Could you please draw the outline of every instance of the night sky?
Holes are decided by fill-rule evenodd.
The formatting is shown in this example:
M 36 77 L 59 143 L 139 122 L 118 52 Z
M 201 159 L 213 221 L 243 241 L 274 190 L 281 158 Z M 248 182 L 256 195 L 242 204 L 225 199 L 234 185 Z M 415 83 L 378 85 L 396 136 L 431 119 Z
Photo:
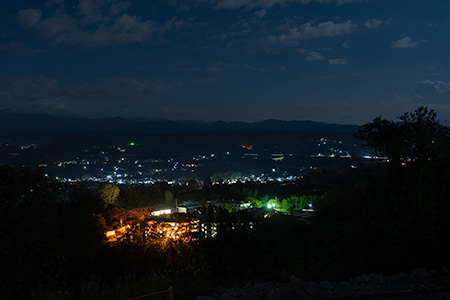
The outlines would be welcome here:
M 164 118 L 171 119 L 242 121 L 259 121 L 267 119 L 324 121 L 345 124 L 362 124 L 379 115 L 392 118 L 423 105 L 435 109 L 440 119 L 450 119 L 450 1 L 338 0 L 173 0 L 150 1 L 90 0 L 70 1 L 66 0 L 26 1 L 4 1 L 0 14 L 0 110 L 88 117 Z

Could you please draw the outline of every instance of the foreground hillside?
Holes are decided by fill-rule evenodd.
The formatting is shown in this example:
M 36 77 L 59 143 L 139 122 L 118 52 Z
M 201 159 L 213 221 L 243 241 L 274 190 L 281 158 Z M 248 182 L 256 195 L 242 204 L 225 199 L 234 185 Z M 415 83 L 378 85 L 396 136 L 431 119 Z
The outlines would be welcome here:
M 354 277 L 347 281 L 336 282 L 324 281 L 318 282 L 312 281 L 306 282 L 291 275 L 289 283 L 276 283 L 272 282 L 262 283 L 247 283 L 244 287 L 218 290 L 209 296 L 197 296 L 195 300 L 243 300 L 264 299 L 268 300 L 287 299 L 356 299 L 411 300 L 420 299 L 429 300 L 450 298 L 450 274 L 448 269 L 443 269 L 437 272 L 419 268 L 410 273 L 402 273 L 395 275 L 387 276 L 370 274 Z

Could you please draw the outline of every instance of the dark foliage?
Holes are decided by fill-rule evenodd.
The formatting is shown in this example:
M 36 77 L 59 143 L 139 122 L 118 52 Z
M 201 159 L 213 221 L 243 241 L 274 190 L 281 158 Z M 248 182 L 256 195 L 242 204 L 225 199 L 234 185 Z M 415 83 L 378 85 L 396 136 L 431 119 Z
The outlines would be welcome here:
M 363 273 L 393 273 L 407 271 L 424 266 L 434 268 L 445 266 L 450 263 L 450 246 L 447 238 L 450 234 L 449 218 L 450 214 L 449 192 L 450 180 L 450 151 L 448 147 L 450 140 L 449 129 L 439 124 L 433 111 L 422 107 L 412 113 L 406 113 L 396 122 L 385 120 L 378 117 L 371 123 L 366 124 L 356 133 L 356 137 L 362 140 L 364 145 L 372 148 L 375 154 L 389 158 L 388 173 L 375 176 L 366 176 L 348 190 L 338 189 L 328 193 L 324 200 L 319 204 L 311 226 L 311 236 L 304 256 L 299 258 L 299 267 L 306 276 L 313 278 L 326 278 L 341 279 Z
M 86 273 L 93 258 L 93 253 L 100 240 L 100 236 L 92 212 L 100 202 L 88 197 L 86 192 L 80 189 L 75 190 L 65 189 L 57 182 L 38 171 L 34 171 L 25 167 L 15 168 L 5 165 L 0 167 L 0 266 L 0 282 L 3 293 L 7 298 L 23 298 L 42 291 L 70 289 L 72 284 Z
M 140 295 L 175 285 L 179 299 L 196 291 L 219 285 L 241 285 L 247 282 L 287 280 L 292 273 L 306 280 L 340 280 L 364 273 L 394 274 L 422 267 L 437 268 L 450 265 L 450 135 L 447 128 L 439 124 L 433 111 L 421 107 L 412 113 L 406 113 L 396 122 L 378 118 L 362 127 L 355 135 L 378 156 L 387 157 L 389 162 L 361 165 L 356 169 L 328 170 L 312 173 L 291 185 L 249 183 L 230 185 L 207 183 L 203 189 L 174 188 L 163 184 L 146 187 L 129 187 L 121 191 L 118 204 L 126 208 L 151 205 L 163 201 L 165 192 L 170 191 L 175 198 L 203 203 L 207 227 L 217 227 L 217 236 L 190 242 L 176 240 L 162 241 L 155 238 L 143 239 L 143 219 L 136 223 L 128 237 L 122 243 L 112 244 L 103 243 L 103 235 L 107 227 L 115 228 L 124 217 L 124 209 L 114 206 L 104 207 L 98 195 L 86 189 L 64 186 L 40 172 L 20 167 L 0 166 L 0 286 L 5 297 L 16 299 L 59 295 L 60 299 L 89 297 L 97 299 L 120 299 Z M 238 213 L 206 206 L 206 200 L 227 199 L 245 200 L 269 195 L 281 198 L 293 195 L 325 194 L 317 203 L 314 217 L 308 221 L 278 214 L 269 218 L 255 217 L 243 212 Z
M 362 145 L 372 150 L 375 155 L 386 157 L 391 160 L 393 164 L 397 165 L 401 162 L 406 162 L 423 163 L 431 159 L 438 160 L 448 155 L 447 151 L 449 144 L 449 129 L 438 122 L 436 113 L 426 107 L 420 107 L 412 113 L 406 113 L 399 117 L 399 121 L 394 121 L 383 119 L 380 117 L 375 118 L 372 122 L 364 125 L 356 131 L 355 137 L 361 141 Z

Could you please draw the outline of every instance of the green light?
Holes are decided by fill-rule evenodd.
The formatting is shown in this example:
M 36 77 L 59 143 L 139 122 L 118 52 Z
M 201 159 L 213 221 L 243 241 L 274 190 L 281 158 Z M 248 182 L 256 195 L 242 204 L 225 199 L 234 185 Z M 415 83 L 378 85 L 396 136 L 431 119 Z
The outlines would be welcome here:
M 130 142 L 129 145 L 131 146 L 135 146 L 135 143 L 134 142 Z
M 435 141 L 434 140 L 431 141 L 434 145 Z

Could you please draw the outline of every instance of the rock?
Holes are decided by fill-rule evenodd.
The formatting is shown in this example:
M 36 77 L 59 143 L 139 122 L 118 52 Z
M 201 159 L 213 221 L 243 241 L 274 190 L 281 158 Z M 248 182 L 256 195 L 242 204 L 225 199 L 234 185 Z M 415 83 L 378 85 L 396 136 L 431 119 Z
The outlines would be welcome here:
M 410 278 L 408 274 L 406 273 L 399 273 L 401 274 L 394 275 L 386 278 L 389 282 L 393 283 L 401 281 L 409 280 Z
M 354 285 L 360 285 L 364 282 L 362 278 L 357 276 L 358 277 L 352 277 L 354 278 L 350 279 L 350 283 Z
M 427 287 L 425 285 L 421 284 L 417 286 L 415 286 L 415 290 L 422 291 L 427 290 Z
M 299 280 L 295 275 L 291 275 L 290 278 L 290 282 L 293 283 L 297 283 Z
M 289 299 L 294 297 L 288 297 L 286 296 L 291 294 L 294 295 L 302 294 L 304 293 L 306 289 L 306 284 L 302 281 L 297 282 L 299 283 L 288 283 L 282 286 L 276 293 L 277 297 L 281 299 Z
M 329 282 L 329 289 L 333 291 L 334 292 L 336 292 L 336 290 L 340 290 L 342 288 L 339 284 L 335 282 L 331 282 L 330 284 Z
M 428 271 L 424 268 L 414 270 L 411 274 L 403 273 L 387 277 L 382 275 L 366 274 L 352 278 L 349 282 L 342 282 L 338 283 L 334 282 L 324 281 L 319 282 L 311 281 L 307 283 L 291 274 L 288 283 L 276 283 L 272 282 L 258 283 L 253 284 L 249 282 L 242 288 L 231 288 L 224 290 L 218 291 L 214 294 L 209 296 L 199 296 L 195 300 L 248 300 L 260 299 L 264 300 L 287 299 L 293 299 L 312 300 L 334 298 L 343 299 L 346 297 L 357 297 L 378 294 L 382 292 L 389 292 L 393 293 L 421 291 L 428 290 L 432 288 L 448 288 L 448 281 L 444 281 L 440 278 L 444 276 L 443 272 Z M 450 278 L 445 277 L 446 280 Z
M 318 287 L 310 286 L 309 286 L 306 291 L 309 295 L 316 296 L 320 294 L 320 289 Z
M 414 277 L 428 277 L 430 276 L 426 270 L 426 268 L 419 268 L 411 272 L 411 276 Z
M 360 276 L 360 280 L 361 279 L 363 283 L 370 284 L 379 284 L 383 281 L 383 277 L 384 276 L 380 275 L 371 274 L 367 275 L 364 274 Z
M 326 294 L 328 298 L 332 297 L 334 295 L 334 291 L 331 289 L 330 289 L 326 291 Z
M 362 281 L 367 282 L 365 283 L 369 282 L 370 278 L 369 275 L 362 274 L 360 277 Z
M 265 298 L 265 300 L 273 300 L 276 298 L 270 293 L 268 293 Z
M 195 299 L 198 300 L 214 300 L 214 298 L 206 296 L 199 296 Z
M 303 280 L 299 279 L 296 283 L 292 284 L 296 290 L 305 290 L 307 287 L 307 285 Z
M 240 296 L 245 295 L 246 291 L 247 290 L 239 289 L 238 289 L 234 288 L 236 289 L 230 289 L 224 292 L 225 293 L 229 294 L 233 299 Z
M 384 281 L 384 277 L 381 275 L 372 274 L 368 275 L 369 277 L 369 282 L 374 283 L 380 284 Z
M 342 286 L 349 287 L 350 289 L 351 285 L 351 284 L 347 282 L 343 281 L 344 282 L 340 282 L 339 285 Z
M 325 290 L 329 290 L 332 289 L 332 286 L 330 282 L 326 281 L 323 281 L 319 283 L 320 287 Z
M 351 285 L 347 282 L 342 282 L 338 284 L 337 283 L 334 287 L 333 285 L 333 290 L 335 294 L 340 294 L 340 295 L 344 293 L 347 294 L 350 290 L 351 292 L 352 288 Z
M 368 284 L 363 287 L 367 290 L 372 290 L 376 288 L 370 284 Z
M 220 298 L 220 300 L 234 300 L 234 297 L 227 293 L 223 293 Z

